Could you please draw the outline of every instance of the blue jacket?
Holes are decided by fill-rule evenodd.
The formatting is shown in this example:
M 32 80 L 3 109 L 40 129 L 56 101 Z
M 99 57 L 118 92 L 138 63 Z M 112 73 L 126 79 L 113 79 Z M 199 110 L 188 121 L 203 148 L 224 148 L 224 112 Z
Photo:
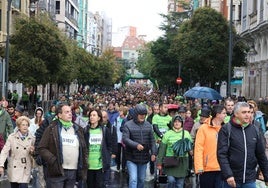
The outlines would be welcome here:
M 109 121 L 113 126 L 115 122 L 117 117 L 119 116 L 119 112 L 115 110 L 113 111 L 107 110 Z

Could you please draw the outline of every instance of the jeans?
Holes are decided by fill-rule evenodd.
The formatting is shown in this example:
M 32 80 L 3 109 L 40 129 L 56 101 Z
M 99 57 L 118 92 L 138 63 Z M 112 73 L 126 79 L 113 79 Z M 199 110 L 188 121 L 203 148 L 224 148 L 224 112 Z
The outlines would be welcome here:
M 256 182 L 252 182 L 248 183 L 236 184 L 236 188 L 256 188 Z M 224 182 L 223 185 L 224 183 L 223 188 L 231 188 L 233 187 L 229 186 L 227 182 L 225 180 Z
M 184 178 L 178 178 L 173 176 L 169 176 L 167 177 L 168 179 L 168 188 L 183 188 L 184 186 Z
M 64 176 L 57 177 L 53 178 L 48 178 L 48 179 L 51 184 L 51 188 L 74 188 L 74 186 L 76 182 L 76 176 L 77 170 L 68 170 L 64 169 Z
M 39 166 L 38 164 L 38 166 L 32 169 L 32 175 L 33 179 L 32 182 L 32 186 L 35 188 L 45 188 L 46 186 L 46 184 L 44 178 L 43 166 Z
M 127 188 L 144 188 L 144 184 L 146 173 L 147 163 L 143 164 L 137 164 L 130 161 L 127 161 L 127 165 L 129 176 L 129 187 Z

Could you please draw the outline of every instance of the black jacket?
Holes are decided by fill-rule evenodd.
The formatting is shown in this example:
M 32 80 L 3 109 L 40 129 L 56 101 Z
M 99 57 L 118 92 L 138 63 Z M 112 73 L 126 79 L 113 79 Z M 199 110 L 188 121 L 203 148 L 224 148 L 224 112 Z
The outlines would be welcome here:
M 126 146 L 125 155 L 126 153 L 126 160 L 132 161 L 132 162 L 140 164 L 144 164 L 150 161 L 151 154 L 152 155 L 156 155 L 156 151 L 155 140 L 153 134 L 152 125 L 148 122 L 146 121 L 140 124 L 136 123 L 134 120 L 130 120 L 125 123 L 123 131 L 123 142 Z M 137 150 L 137 145 L 140 144 L 144 146 L 144 150 L 140 151 Z
M 257 132 L 255 127 L 251 124 L 245 127 L 241 127 L 240 125 L 233 123 L 230 119 L 231 127 L 230 131 L 228 131 L 228 124 L 226 124 L 220 129 L 218 137 L 217 154 L 218 161 L 220 165 L 223 178 L 225 180 L 233 176 L 237 183 L 245 183 L 252 182 L 256 180 L 256 167 L 258 163 L 264 175 L 265 182 L 268 182 L 268 162 L 265 153 L 265 149 L 263 141 L 261 135 Z
M 107 130 L 109 134 L 108 138 L 111 139 L 111 144 L 112 144 L 110 149 L 111 149 L 110 153 L 116 155 L 118 150 L 117 137 L 117 130 L 115 126 L 113 126 L 108 120 L 108 123 L 106 125 Z
M 98 125 L 102 128 L 103 140 L 102 138 L 101 152 L 103 168 L 103 170 L 106 170 L 110 168 L 110 162 L 112 147 L 112 141 L 109 137 L 110 135 L 109 131 L 106 126 Z M 85 130 L 85 134 L 84 136 L 86 141 L 87 147 L 88 148 L 90 147 L 89 142 L 90 135 L 89 132 L 90 126 L 91 125 L 87 126 Z

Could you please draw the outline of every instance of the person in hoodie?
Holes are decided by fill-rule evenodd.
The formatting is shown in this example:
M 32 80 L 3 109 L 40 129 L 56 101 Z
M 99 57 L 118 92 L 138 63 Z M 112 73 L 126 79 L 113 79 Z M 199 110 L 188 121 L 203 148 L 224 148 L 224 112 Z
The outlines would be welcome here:
M 150 160 L 155 162 L 157 150 L 156 149 L 155 141 L 151 124 L 145 120 L 147 113 L 147 109 L 145 105 L 141 104 L 137 104 L 134 109 L 134 113 L 133 120 L 127 121 L 124 126 L 123 131 L 123 142 L 126 148 L 125 152 L 126 156 L 128 173 L 129 173 L 129 188 L 144 187 L 144 180 L 145 182 L 147 164 Z
M 34 116 L 31 120 L 30 118 L 30 125 L 29 130 L 32 135 L 35 135 L 36 130 L 39 128 L 42 123 L 44 119 L 44 111 L 42 107 L 38 107 L 35 109 Z
M 40 188 L 44 188 L 46 187 L 46 183 L 45 183 L 43 167 L 42 165 L 36 165 L 35 163 L 33 170 L 32 169 L 33 183 L 32 181 L 33 187 Z M 30 124 L 29 129 L 28 127 L 30 133 L 34 136 L 35 136 L 36 131 L 41 125 L 44 119 L 43 114 L 44 116 L 44 112 L 42 108 L 41 107 L 37 107 L 39 108 L 36 108 L 34 114 L 34 118 L 30 119 Z

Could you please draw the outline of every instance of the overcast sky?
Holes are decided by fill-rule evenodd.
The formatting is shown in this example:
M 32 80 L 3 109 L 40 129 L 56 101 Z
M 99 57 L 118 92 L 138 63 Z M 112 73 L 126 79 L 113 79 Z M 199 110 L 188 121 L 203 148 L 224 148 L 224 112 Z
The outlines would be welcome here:
M 89 6 L 89 11 L 94 13 L 97 11 L 101 12 L 105 12 L 108 17 L 112 18 L 113 29 L 114 33 L 120 27 L 129 26 L 133 26 L 137 28 L 138 35 L 147 35 L 146 40 L 154 40 L 161 36 L 163 32 L 158 29 L 162 22 L 163 22 L 163 18 L 158 13 L 167 14 L 167 4 L 168 0 L 88 0 Z

